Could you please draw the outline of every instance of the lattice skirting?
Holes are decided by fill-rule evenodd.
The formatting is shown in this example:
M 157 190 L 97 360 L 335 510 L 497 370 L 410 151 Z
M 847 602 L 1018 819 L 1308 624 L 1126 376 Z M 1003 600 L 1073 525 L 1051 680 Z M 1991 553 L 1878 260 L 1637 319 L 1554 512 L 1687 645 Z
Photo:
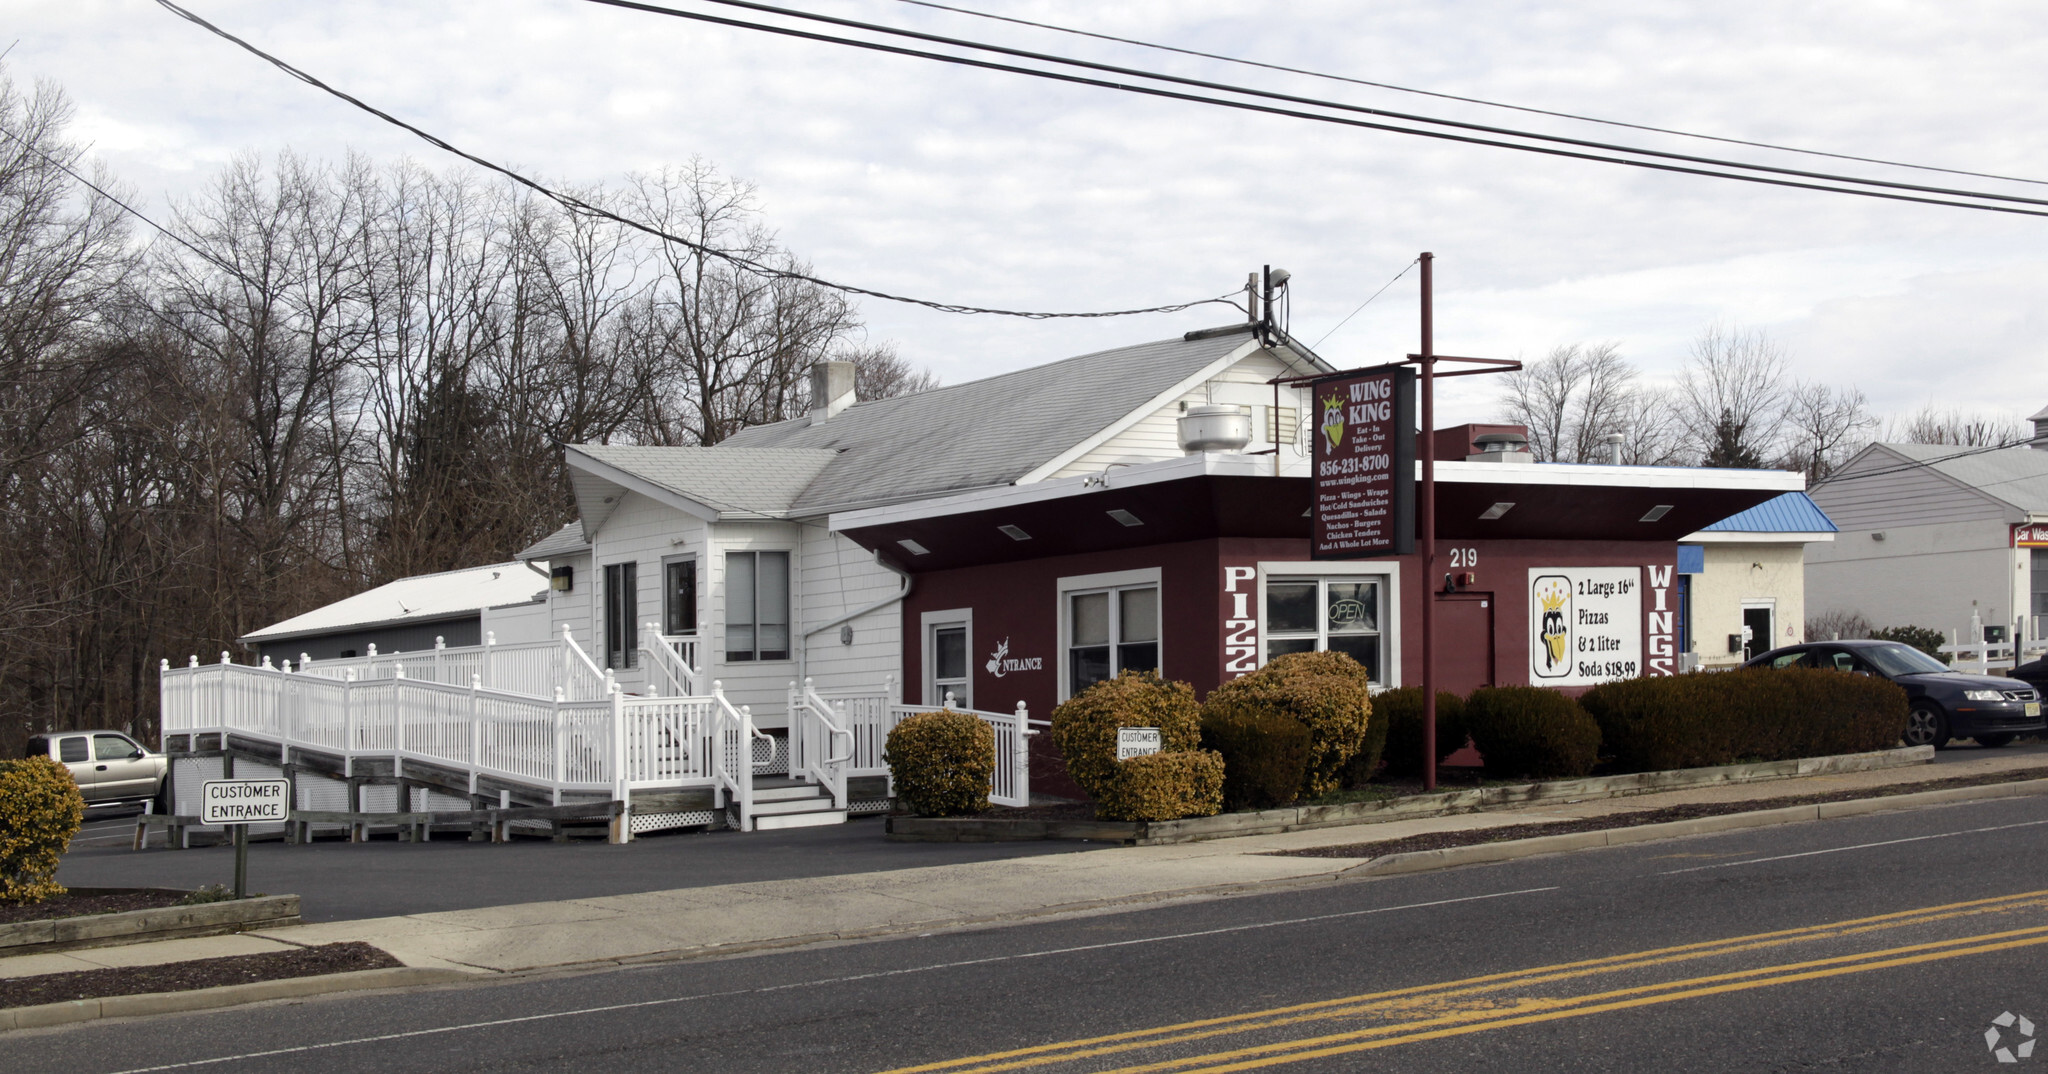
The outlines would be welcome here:
M 771 741 L 753 740 L 753 770 L 756 775 L 774 774 L 785 775 L 789 772 L 789 743 L 786 736 L 771 734 Z
M 848 801 L 848 815 L 862 815 L 887 812 L 891 804 L 889 799 L 874 799 L 876 800 Z
M 712 826 L 719 823 L 718 813 L 708 810 L 698 810 L 666 813 L 634 813 L 629 816 L 629 828 L 634 834 L 696 826 Z

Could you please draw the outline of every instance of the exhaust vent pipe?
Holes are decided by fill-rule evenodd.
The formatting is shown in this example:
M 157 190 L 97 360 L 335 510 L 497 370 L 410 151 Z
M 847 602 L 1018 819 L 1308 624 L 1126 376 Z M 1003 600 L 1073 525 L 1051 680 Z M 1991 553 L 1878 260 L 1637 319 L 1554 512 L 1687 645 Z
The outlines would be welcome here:
M 1209 452 L 1241 452 L 1251 442 L 1251 421 L 1249 413 L 1242 407 L 1230 405 L 1206 404 L 1190 406 L 1186 414 L 1178 419 L 1178 441 L 1186 454 Z

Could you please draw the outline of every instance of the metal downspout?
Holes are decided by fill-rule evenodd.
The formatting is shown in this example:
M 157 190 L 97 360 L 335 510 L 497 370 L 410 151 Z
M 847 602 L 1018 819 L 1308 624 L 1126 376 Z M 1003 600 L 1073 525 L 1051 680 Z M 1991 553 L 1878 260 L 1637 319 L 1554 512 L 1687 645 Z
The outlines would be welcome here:
M 853 620 L 903 600 L 911 593 L 914 585 L 914 577 L 888 560 L 880 551 L 874 554 L 876 563 L 902 579 L 901 587 L 897 593 L 848 613 L 804 632 L 798 645 L 797 682 L 803 682 L 808 678 L 807 664 L 809 639 L 816 634 L 840 626 Z

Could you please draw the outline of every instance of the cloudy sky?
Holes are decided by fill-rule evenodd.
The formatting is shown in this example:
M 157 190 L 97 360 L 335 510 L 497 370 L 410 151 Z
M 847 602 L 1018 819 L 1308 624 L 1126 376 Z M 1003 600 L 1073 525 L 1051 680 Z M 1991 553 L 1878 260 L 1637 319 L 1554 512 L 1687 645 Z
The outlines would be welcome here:
M 1315 342 L 1423 249 L 1438 255 L 1438 346 L 1445 353 L 1531 358 L 1562 342 L 1613 341 L 1655 377 L 1672 375 L 1707 324 L 1763 328 L 1787 345 L 1798 377 L 1859 385 L 1881 413 L 1935 405 L 2018 416 L 2048 404 L 2048 219 L 1920 206 L 1650 172 L 1227 111 L 657 17 L 570 0 L 444 0 L 436 3 L 185 0 L 195 12 L 331 82 L 477 153 L 545 175 L 589 184 L 699 156 L 758 185 L 771 226 L 823 276 L 943 301 L 1024 309 L 1091 310 L 1155 305 L 1221 294 L 1266 262 L 1295 275 L 1294 334 Z M 952 0 L 958 6 L 1397 85 L 1752 140 L 2048 181 L 2048 11 L 2036 0 L 1725 0 L 1721 3 L 1184 0 L 1133 2 Z M 285 149 L 331 158 L 351 149 L 445 166 L 439 152 L 295 81 L 144 0 L 10 0 L 11 73 L 61 83 L 79 109 L 74 131 L 156 211 L 199 188 L 233 154 Z M 1095 42 L 886 0 L 787 0 L 809 10 L 1378 107 L 1802 167 L 2048 197 L 2048 187 L 1884 169 L 1616 130 Z M 870 333 L 951 382 L 1232 320 L 1227 308 L 1105 321 L 1036 321 L 952 315 L 866 300 Z M 1319 346 L 1340 366 L 1386 361 L 1416 346 L 1413 273 Z M 1465 378 L 1445 401 L 1446 421 L 1491 417 L 1486 378 Z

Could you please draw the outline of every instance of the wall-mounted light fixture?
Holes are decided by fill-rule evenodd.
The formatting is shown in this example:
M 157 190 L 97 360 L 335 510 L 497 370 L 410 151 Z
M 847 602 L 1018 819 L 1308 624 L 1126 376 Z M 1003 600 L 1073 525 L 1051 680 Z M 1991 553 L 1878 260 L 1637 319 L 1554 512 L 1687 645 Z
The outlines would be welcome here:
M 897 543 L 902 547 L 913 554 L 921 556 L 929 553 L 929 550 L 916 541 L 909 539 L 900 539 Z
M 1106 513 L 1109 517 L 1125 527 L 1135 527 L 1143 525 L 1143 521 L 1129 511 L 1120 509 L 1110 509 Z
M 550 588 L 556 592 L 568 592 L 573 590 L 573 566 L 563 565 L 550 568 Z

